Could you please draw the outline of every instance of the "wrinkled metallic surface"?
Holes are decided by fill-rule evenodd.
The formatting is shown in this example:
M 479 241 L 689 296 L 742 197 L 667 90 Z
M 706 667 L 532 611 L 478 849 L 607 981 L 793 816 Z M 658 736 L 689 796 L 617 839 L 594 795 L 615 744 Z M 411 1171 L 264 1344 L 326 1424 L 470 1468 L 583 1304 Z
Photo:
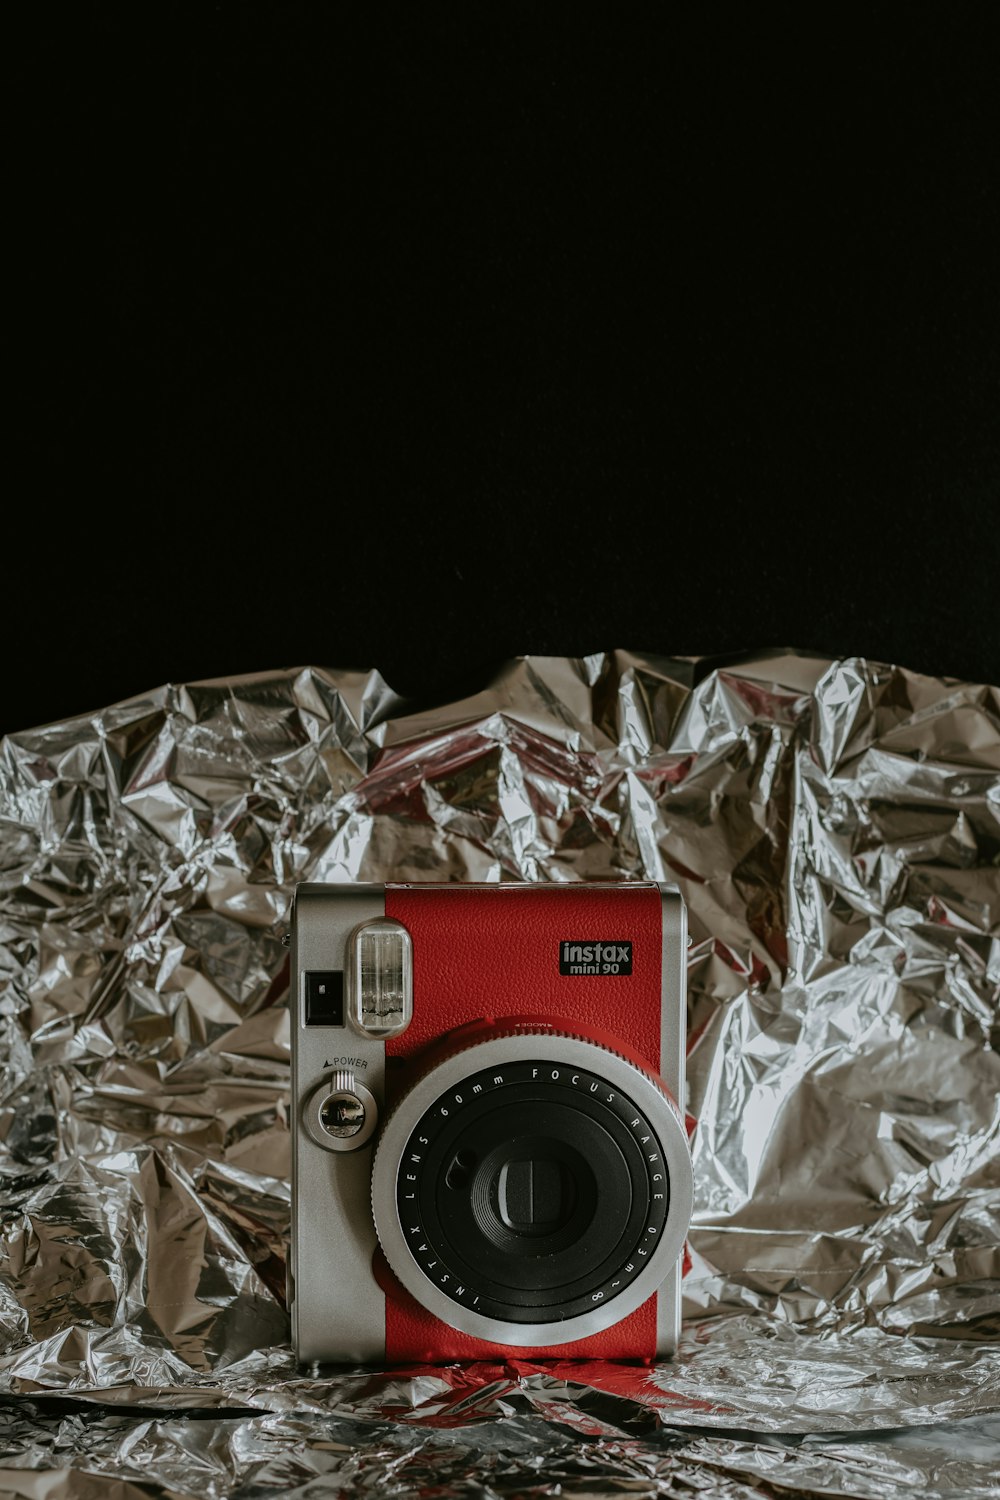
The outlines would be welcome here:
M 449 1496 L 608 1495 L 980 1495 L 1000 1482 L 1000 1058 L 1000 692 L 865 663 L 774 655 L 706 673 L 693 662 L 617 653 L 580 660 L 525 658 L 475 698 L 411 715 L 377 674 L 304 671 L 161 690 L 90 717 L 9 737 L 0 749 L 0 1382 L 0 1493 L 38 1497 L 388 1494 Z M 648 1372 L 621 1366 L 508 1364 L 370 1373 L 297 1371 L 282 1305 L 289 1169 L 285 914 L 297 879 L 576 879 L 673 878 L 686 896 L 691 919 L 689 1069 L 696 1193 L 685 1339 L 677 1360 Z

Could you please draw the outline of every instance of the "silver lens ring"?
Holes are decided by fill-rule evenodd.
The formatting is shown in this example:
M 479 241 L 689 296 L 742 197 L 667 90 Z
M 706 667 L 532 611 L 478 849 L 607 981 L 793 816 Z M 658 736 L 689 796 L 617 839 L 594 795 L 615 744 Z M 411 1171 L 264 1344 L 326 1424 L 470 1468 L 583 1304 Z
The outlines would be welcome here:
M 591 1336 L 621 1321 L 657 1291 L 681 1254 L 690 1219 L 692 1200 L 692 1173 L 685 1129 L 676 1106 L 655 1076 L 607 1047 L 578 1037 L 549 1032 L 519 1031 L 476 1043 L 454 1053 L 422 1076 L 395 1107 L 378 1140 L 372 1175 L 372 1210 L 380 1242 L 393 1273 L 419 1303 L 449 1326 L 475 1337 L 517 1348 L 533 1348 L 574 1342 Z M 611 1298 L 570 1317 L 538 1323 L 505 1321 L 487 1316 L 458 1301 L 430 1279 L 409 1248 L 398 1205 L 397 1188 L 404 1154 L 416 1126 L 428 1110 L 448 1094 L 447 1107 L 458 1113 L 471 1101 L 461 1084 L 472 1075 L 491 1068 L 501 1078 L 503 1066 L 536 1061 L 560 1069 L 587 1071 L 632 1100 L 655 1130 L 670 1181 L 667 1216 L 651 1254 L 630 1283 Z

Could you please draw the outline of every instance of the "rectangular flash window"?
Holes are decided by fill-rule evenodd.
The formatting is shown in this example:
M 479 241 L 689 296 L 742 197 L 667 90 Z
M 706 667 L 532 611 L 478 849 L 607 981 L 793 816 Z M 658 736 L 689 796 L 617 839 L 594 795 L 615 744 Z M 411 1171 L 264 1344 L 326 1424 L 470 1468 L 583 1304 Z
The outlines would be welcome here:
M 357 928 L 353 938 L 352 989 L 352 1017 L 356 1026 L 364 1033 L 374 1037 L 396 1036 L 407 1027 L 412 1016 L 412 941 L 405 927 L 390 918 L 378 918 Z

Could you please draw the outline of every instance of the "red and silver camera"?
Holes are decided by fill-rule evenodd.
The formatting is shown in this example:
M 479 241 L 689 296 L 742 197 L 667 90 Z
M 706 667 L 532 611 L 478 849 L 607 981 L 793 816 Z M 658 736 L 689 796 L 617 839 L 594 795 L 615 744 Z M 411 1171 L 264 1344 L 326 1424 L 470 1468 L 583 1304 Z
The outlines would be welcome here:
M 672 1352 L 678 1331 L 680 1263 L 691 1210 L 691 1167 L 683 1118 L 686 921 L 677 890 L 653 884 L 592 884 L 299 886 L 294 902 L 292 987 L 293 1183 L 289 1298 L 294 1344 L 300 1361 L 401 1363 L 499 1357 L 648 1359 Z

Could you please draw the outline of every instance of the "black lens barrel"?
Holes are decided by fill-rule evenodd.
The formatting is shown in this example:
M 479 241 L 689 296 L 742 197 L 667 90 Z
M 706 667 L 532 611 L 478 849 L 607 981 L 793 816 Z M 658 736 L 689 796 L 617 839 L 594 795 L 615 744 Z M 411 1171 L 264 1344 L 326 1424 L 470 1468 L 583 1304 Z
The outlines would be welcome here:
M 669 1190 L 663 1151 L 652 1125 L 632 1100 L 594 1072 L 528 1058 L 476 1073 L 441 1095 L 417 1122 L 402 1153 L 397 1178 L 397 1209 L 409 1249 L 426 1276 L 453 1300 L 495 1320 L 512 1323 L 561 1322 L 611 1299 L 631 1284 L 651 1255 L 666 1218 Z

